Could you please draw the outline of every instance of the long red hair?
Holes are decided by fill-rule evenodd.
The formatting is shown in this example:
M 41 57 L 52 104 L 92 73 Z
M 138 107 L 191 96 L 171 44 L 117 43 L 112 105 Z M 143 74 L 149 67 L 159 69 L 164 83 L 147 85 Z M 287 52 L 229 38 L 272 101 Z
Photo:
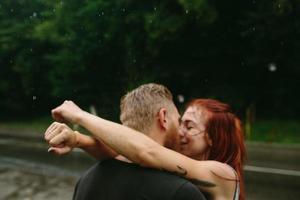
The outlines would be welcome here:
M 205 129 L 210 138 L 212 142 L 212 145 L 208 156 L 208 160 L 215 160 L 221 162 L 226 163 L 235 169 L 237 173 L 239 179 L 240 189 L 240 195 L 239 199 L 244 200 L 245 196 L 243 174 L 243 167 L 245 159 L 246 153 L 244 141 L 244 135 L 241 126 L 241 122 L 232 111 L 229 105 L 216 100 L 210 99 L 196 99 L 191 101 L 188 105 L 188 107 L 191 106 L 202 108 L 208 112 L 208 117 L 205 125 Z

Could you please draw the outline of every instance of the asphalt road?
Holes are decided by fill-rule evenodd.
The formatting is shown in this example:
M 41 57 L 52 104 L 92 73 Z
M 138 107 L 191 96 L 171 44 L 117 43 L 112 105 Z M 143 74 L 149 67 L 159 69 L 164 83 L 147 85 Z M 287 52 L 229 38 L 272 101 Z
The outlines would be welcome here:
M 270 144 L 253 143 L 247 144 L 248 160 L 247 165 L 245 168 L 245 174 L 246 190 L 248 199 L 257 199 L 261 200 L 266 199 L 273 199 L 282 200 L 286 199 L 293 200 L 300 199 L 300 145 L 286 145 Z
M 0 199 L 15 200 L 71 199 L 73 191 L 76 181 L 82 172 L 92 165 L 95 161 L 81 152 L 77 151 L 69 155 L 61 157 L 55 157 L 47 152 L 47 145 L 33 138 L 30 139 L 9 137 L 0 137 Z M 282 200 L 280 199 L 298 200 L 300 196 L 300 146 L 297 145 L 293 146 L 252 143 L 247 145 L 248 161 L 245 170 L 246 198 L 252 200 L 266 200 L 273 199 Z

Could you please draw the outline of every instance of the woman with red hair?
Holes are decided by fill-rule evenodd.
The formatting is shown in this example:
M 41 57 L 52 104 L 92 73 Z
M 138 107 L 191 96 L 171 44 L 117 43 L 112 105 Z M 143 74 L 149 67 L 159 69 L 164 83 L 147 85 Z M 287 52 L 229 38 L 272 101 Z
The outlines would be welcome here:
M 181 130 L 181 153 L 197 160 L 212 160 L 227 164 L 233 168 L 236 174 L 236 178 L 231 180 L 236 181 L 235 200 L 238 195 L 240 200 L 245 199 L 244 194 L 243 169 L 242 168 L 245 158 L 245 148 L 242 129 L 240 120 L 233 114 L 229 105 L 213 99 L 195 99 L 189 103 L 185 112 L 182 117 Z M 228 178 L 220 176 L 221 179 L 228 179 Z
M 162 146 L 143 134 L 139 134 L 134 130 L 116 123 L 105 120 L 85 112 L 82 110 L 71 101 L 66 101 L 60 106 L 53 110 L 52 113 L 55 119 L 60 120 L 64 119 L 71 122 L 81 125 L 90 131 L 98 138 L 118 153 L 143 166 L 158 169 L 162 169 L 170 172 L 174 172 L 188 179 L 199 187 L 203 193 L 205 192 L 208 199 L 216 199 L 245 200 L 242 168 L 244 161 L 245 153 L 245 149 L 242 130 L 240 121 L 232 112 L 229 105 L 216 100 L 208 99 L 195 99 L 189 103 L 185 112 L 182 117 L 179 130 L 180 138 L 180 148 L 179 153 Z M 55 124 L 47 129 L 46 135 L 55 135 L 52 131 L 59 130 Z M 176 116 L 180 115 L 175 107 L 177 113 Z

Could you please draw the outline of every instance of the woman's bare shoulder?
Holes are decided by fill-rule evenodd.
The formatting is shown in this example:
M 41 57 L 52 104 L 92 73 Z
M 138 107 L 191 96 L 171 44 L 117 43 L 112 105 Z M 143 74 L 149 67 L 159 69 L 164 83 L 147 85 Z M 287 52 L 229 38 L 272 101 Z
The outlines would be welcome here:
M 220 162 L 218 161 L 209 160 L 205 161 L 199 161 L 199 164 L 209 169 L 209 172 L 210 170 L 212 174 L 220 178 L 220 177 L 226 179 L 232 180 L 236 180 L 236 173 L 234 169 L 229 165 L 225 163 Z
M 206 161 L 210 163 L 209 164 L 212 170 L 213 174 L 214 174 L 223 178 L 231 180 L 236 180 L 236 173 L 234 169 L 229 165 L 228 164 L 217 161 Z
M 207 161 L 197 161 L 197 168 L 194 168 L 195 170 L 193 175 L 198 182 L 204 182 L 209 183 L 211 184 L 206 184 L 198 185 L 201 190 L 209 193 L 215 197 L 212 199 L 230 199 L 234 193 L 236 185 L 236 181 L 237 179 L 236 174 L 233 168 L 226 164 L 221 162 L 209 160 L 205 160 Z

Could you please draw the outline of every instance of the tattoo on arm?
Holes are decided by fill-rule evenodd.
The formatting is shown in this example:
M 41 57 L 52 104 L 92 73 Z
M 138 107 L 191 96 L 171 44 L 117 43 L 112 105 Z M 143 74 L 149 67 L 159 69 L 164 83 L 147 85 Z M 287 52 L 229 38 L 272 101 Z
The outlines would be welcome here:
M 214 187 L 217 186 L 213 183 L 207 181 L 196 179 L 188 179 L 190 182 L 197 186 L 206 187 Z M 180 176 L 186 176 L 188 172 L 187 171 L 187 170 L 177 165 L 177 167 L 178 171 L 174 171 L 170 173 L 172 173 Z M 167 170 L 163 169 L 161 170 L 169 172 Z
M 177 167 L 179 171 L 176 173 L 179 174 L 181 176 L 186 176 L 187 174 L 187 170 L 177 165 Z
M 214 187 L 217 186 L 213 183 L 207 181 L 196 179 L 188 179 L 190 182 L 197 186 L 206 187 Z
M 161 170 L 167 172 L 181 176 L 186 176 L 187 174 L 187 170 L 186 170 L 183 168 L 177 165 L 177 167 L 178 171 L 169 171 L 163 168 L 161 168 Z

